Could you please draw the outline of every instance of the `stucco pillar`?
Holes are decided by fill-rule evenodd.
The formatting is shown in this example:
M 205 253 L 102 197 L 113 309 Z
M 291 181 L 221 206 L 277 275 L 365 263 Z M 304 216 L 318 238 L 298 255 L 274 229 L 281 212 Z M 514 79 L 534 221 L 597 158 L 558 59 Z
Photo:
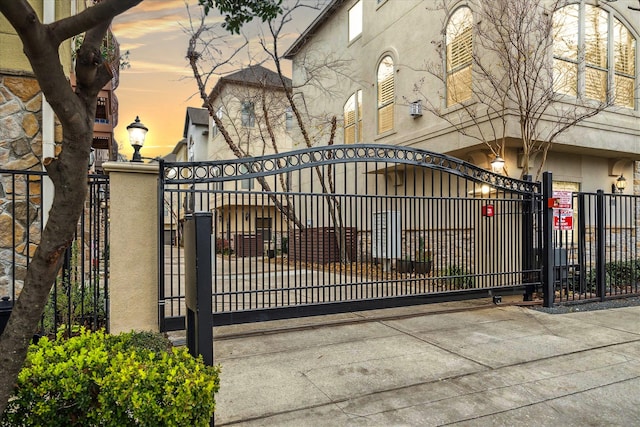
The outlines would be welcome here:
M 130 331 L 158 331 L 158 241 L 157 186 L 158 164 L 108 162 L 103 165 L 104 171 L 110 175 L 110 212 L 109 239 L 110 271 L 109 288 L 110 302 L 109 306 L 110 332 L 115 334 Z

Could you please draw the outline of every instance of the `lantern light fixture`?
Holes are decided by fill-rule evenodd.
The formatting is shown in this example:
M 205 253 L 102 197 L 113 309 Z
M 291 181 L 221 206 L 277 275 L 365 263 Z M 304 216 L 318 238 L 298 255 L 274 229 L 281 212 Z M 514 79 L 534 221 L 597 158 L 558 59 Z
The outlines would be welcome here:
M 127 126 L 127 130 L 129 134 L 129 141 L 134 149 L 133 159 L 130 161 L 135 162 L 142 162 L 142 158 L 140 154 L 140 149 L 143 147 L 148 129 L 144 124 L 140 122 L 139 116 L 137 116 L 134 122 Z

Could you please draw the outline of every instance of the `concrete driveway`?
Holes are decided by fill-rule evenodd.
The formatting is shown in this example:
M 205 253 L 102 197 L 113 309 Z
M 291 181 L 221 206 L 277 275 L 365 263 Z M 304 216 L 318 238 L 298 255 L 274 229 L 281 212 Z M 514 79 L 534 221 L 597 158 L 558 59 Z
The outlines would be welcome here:
M 560 314 L 548 314 L 508 304 L 495 306 L 488 299 L 441 304 L 214 328 L 214 346 L 216 362 L 222 365 L 221 388 L 217 401 L 215 425 L 272 426 L 436 426 L 442 425 L 473 426 L 627 426 L 640 425 L 640 307 Z

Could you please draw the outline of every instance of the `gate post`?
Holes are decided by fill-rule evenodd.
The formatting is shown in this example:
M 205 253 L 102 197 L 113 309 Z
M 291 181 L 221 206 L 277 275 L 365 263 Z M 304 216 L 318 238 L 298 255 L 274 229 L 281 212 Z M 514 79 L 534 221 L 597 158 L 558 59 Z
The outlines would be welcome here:
M 158 164 L 127 162 L 108 162 L 103 164 L 103 169 L 110 175 L 109 194 L 109 258 L 109 332 L 114 333 L 135 331 L 159 331 L 158 318 L 158 220 L 156 194 L 158 183 Z
M 212 278 L 212 212 L 198 212 L 185 216 L 184 233 L 185 290 L 186 320 L 186 326 L 187 344 L 190 354 L 195 357 L 202 355 L 204 363 L 209 366 L 213 365 Z
M 596 275 L 597 279 L 596 286 L 596 294 L 600 299 L 600 300 L 605 302 L 606 290 L 605 250 L 605 215 L 604 190 L 598 190 L 596 197 L 596 240 L 597 244 L 596 249 Z
M 544 172 L 542 181 L 543 191 L 543 202 L 542 247 L 542 252 L 541 256 L 543 268 L 542 271 L 542 282 L 544 294 L 543 303 L 544 307 L 553 307 L 555 292 L 554 274 L 555 264 L 553 242 L 553 208 L 552 197 L 553 193 L 552 186 L 552 172 Z

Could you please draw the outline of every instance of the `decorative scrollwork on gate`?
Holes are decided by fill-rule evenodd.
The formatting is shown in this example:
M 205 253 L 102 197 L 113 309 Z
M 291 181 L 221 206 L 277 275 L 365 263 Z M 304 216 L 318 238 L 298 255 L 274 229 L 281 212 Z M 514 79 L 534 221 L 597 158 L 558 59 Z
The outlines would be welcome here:
M 507 191 L 521 193 L 540 193 L 540 183 L 512 178 L 495 173 L 459 159 L 443 154 L 419 149 L 396 146 L 365 144 L 337 145 L 309 148 L 283 153 L 263 156 L 205 162 L 163 162 L 161 168 L 161 176 L 165 184 L 186 184 L 229 181 L 269 176 L 312 167 L 343 163 L 371 162 L 401 164 L 434 169 Z

